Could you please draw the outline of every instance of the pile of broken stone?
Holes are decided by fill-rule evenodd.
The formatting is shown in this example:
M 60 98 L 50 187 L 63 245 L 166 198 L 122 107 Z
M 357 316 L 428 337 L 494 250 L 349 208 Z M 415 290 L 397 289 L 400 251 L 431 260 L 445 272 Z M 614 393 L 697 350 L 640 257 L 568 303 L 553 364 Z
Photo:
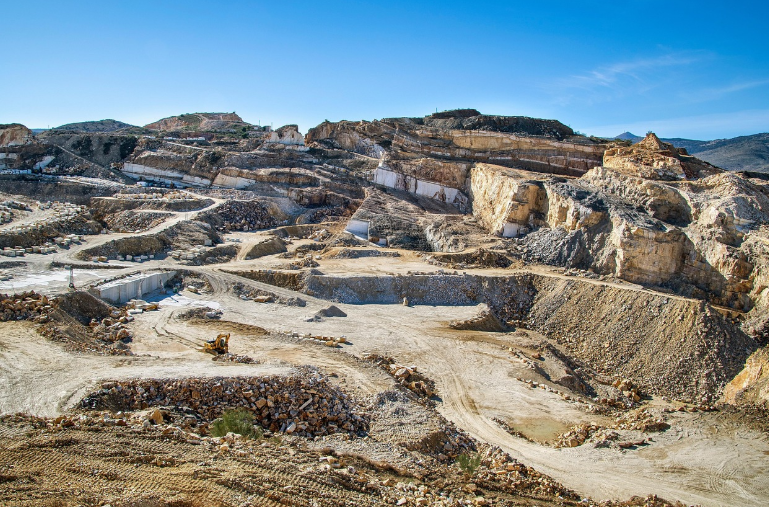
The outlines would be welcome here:
M 334 386 L 330 385 L 322 375 L 310 368 L 302 368 L 288 376 L 167 379 L 140 379 L 104 382 L 99 390 L 85 397 L 81 402 L 81 408 L 96 410 L 117 407 L 127 411 L 143 410 L 152 407 L 174 406 L 183 408 L 199 416 L 202 421 L 210 422 L 221 416 L 225 410 L 239 408 L 246 409 L 254 414 L 254 422 L 266 430 L 308 437 L 314 437 L 343 432 L 353 435 L 363 435 L 369 428 L 369 416 L 360 410 L 354 400 Z
M 108 343 L 114 343 L 121 340 L 125 343 L 130 342 L 132 337 L 131 332 L 124 326 L 129 322 L 133 320 L 133 317 L 127 314 L 126 310 L 113 310 L 108 318 L 106 317 L 101 320 L 92 319 L 89 325 L 94 334 L 94 337 Z
M 221 230 L 252 230 L 268 228 L 277 225 L 276 221 L 267 208 L 257 201 L 248 201 L 230 200 L 206 214 L 215 215 L 225 223 L 219 229 Z
M 32 291 L 8 295 L 0 294 L 0 321 L 32 320 L 38 322 L 45 322 L 52 307 L 47 297 Z
M 435 389 L 434 382 L 426 377 L 418 371 L 416 366 L 406 366 L 398 364 L 393 358 L 380 356 L 372 354 L 364 357 L 364 359 L 375 363 L 395 378 L 398 383 L 420 396 L 426 398 L 432 397 L 435 393 Z

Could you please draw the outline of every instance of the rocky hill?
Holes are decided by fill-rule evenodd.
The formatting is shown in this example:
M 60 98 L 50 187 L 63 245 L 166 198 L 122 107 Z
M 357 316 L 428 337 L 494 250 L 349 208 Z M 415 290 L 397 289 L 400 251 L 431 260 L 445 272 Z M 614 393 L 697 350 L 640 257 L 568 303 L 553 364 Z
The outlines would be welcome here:
M 769 133 L 761 133 L 748 136 L 741 136 L 736 138 L 707 141 L 694 140 L 679 138 L 667 138 L 661 140 L 677 147 L 686 149 L 688 153 L 719 167 L 729 170 L 734 171 L 769 172 Z M 615 139 L 628 140 L 634 143 L 638 142 L 644 138 L 625 131 Z
M 241 120 L 243 119 L 234 113 L 191 113 L 168 117 L 146 125 L 144 127 L 151 130 L 164 131 L 221 131 L 232 130 L 251 125 Z
M 26 127 L 20 124 L 6 124 L 4 125 L 0 125 L 0 148 L 5 147 L 18 146 L 27 144 L 32 142 L 33 136 L 32 132 Z
M 111 119 L 104 119 L 106 120 L 80 122 L 67 124 L 56 127 L 51 130 L 60 131 L 69 131 L 87 133 L 107 133 L 114 132 L 126 129 L 135 128 L 135 126 L 119 121 Z

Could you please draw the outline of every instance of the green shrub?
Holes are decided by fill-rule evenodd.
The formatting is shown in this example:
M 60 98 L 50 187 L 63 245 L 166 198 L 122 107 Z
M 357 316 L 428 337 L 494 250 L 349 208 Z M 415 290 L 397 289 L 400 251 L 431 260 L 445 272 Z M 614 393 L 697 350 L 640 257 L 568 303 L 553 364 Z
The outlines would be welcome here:
M 216 437 L 221 437 L 230 432 L 242 435 L 247 438 L 257 439 L 262 437 L 262 431 L 253 426 L 254 414 L 244 409 L 231 409 L 224 412 L 221 417 L 217 419 L 211 424 L 210 429 L 211 434 Z
M 461 453 L 457 458 L 457 462 L 459 466 L 462 471 L 469 475 L 473 475 L 479 466 L 481 462 L 481 457 L 479 454 L 471 455 L 465 453 Z

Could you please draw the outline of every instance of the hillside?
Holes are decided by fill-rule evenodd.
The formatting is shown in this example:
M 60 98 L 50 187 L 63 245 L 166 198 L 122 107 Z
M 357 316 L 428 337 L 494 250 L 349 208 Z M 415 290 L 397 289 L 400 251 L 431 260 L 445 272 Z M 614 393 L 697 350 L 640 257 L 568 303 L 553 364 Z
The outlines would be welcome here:
M 724 169 L 735 171 L 769 172 L 769 133 L 759 133 L 754 135 L 708 141 L 693 140 L 680 138 L 670 138 L 661 140 L 670 143 L 677 147 L 685 148 L 690 154 L 695 155 L 699 158 Z M 616 139 L 629 140 L 635 144 L 643 138 L 627 131 L 615 137 Z
M 89 121 L 65 124 L 54 128 L 53 130 L 64 131 L 71 131 L 91 133 L 100 133 L 115 132 L 121 130 L 135 127 L 136 126 L 112 119 L 103 119 L 105 120 L 93 121 Z
M 239 129 L 243 127 L 248 127 L 251 125 L 241 120 L 243 119 L 234 113 L 191 113 L 168 117 L 146 125 L 145 128 L 153 130 L 164 131 L 225 131 Z

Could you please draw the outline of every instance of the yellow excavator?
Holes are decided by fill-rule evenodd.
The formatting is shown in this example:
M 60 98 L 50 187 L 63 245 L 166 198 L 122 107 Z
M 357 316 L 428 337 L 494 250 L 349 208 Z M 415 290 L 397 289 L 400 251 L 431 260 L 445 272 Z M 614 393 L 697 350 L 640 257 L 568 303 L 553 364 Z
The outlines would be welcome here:
M 219 355 L 228 353 L 228 345 L 230 337 L 230 333 L 221 333 L 214 340 L 210 340 L 204 343 L 203 351 L 215 355 Z

